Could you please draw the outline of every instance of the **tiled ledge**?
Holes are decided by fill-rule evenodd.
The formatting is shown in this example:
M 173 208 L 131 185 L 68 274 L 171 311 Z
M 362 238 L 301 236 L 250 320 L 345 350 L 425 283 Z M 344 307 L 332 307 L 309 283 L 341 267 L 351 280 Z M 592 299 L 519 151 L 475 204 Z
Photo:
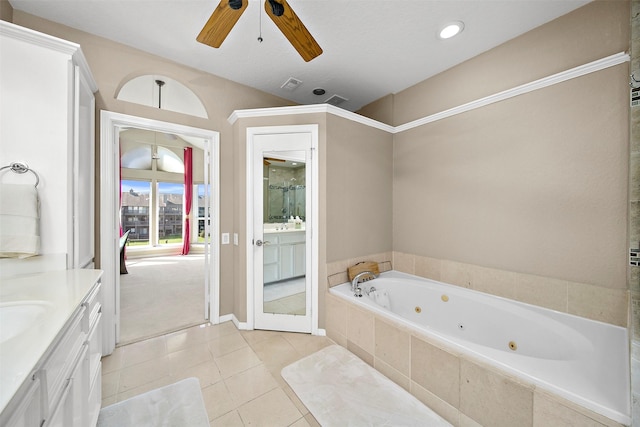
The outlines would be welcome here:
M 395 270 L 502 297 L 623 327 L 627 327 L 629 306 L 628 301 L 628 290 L 612 289 L 558 279 L 489 268 L 447 260 L 443 260 L 398 252 L 387 252 L 363 257 L 330 263 L 327 266 L 327 278 L 329 287 L 348 281 L 346 270 L 350 266 L 361 261 L 375 261 L 379 263 L 381 271 Z
M 415 396 L 437 413 L 455 426 L 549 426 L 580 425 L 618 427 L 622 426 L 609 419 L 468 356 L 459 354 L 403 326 L 357 306 L 329 293 L 326 300 L 327 336 L 349 350 Z

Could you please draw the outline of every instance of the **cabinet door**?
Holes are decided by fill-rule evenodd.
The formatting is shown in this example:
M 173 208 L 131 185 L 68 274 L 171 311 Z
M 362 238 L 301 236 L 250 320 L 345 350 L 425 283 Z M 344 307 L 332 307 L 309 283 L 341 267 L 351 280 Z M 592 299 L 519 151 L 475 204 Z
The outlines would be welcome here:
M 306 273 L 305 268 L 306 264 L 306 260 L 305 243 L 299 243 L 294 246 L 294 260 L 293 273 L 295 277 L 304 276 Z
M 287 279 L 293 277 L 294 251 L 294 245 L 289 244 L 280 245 L 280 279 L 282 280 Z
M 89 372 L 87 354 L 87 345 L 84 345 L 82 350 L 69 377 L 66 381 L 62 396 L 52 413 L 51 417 L 45 425 L 48 427 L 83 427 L 87 425 L 86 417 L 88 412 L 87 410 L 89 386 Z
M 8 427 L 27 427 L 40 426 L 42 421 L 41 400 L 41 394 L 40 380 L 35 378 L 14 413 L 5 426 Z

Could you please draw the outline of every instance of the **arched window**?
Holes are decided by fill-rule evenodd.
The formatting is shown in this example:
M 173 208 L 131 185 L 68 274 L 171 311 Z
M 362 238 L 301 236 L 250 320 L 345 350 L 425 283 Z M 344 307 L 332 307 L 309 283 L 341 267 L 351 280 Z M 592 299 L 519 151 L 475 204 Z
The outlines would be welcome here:
M 195 93 L 181 83 L 175 80 L 165 76 L 155 75 L 143 75 L 132 79 L 125 83 L 117 94 L 116 99 L 177 112 L 193 116 L 208 118 L 205 107 Z

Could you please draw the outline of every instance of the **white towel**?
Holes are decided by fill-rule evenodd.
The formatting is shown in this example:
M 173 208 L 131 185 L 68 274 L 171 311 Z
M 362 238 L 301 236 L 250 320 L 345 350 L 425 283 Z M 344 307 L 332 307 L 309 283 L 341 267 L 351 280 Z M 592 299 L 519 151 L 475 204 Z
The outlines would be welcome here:
M 40 247 L 39 221 L 40 215 L 40 205 L 37 190 L 33 185 L 21 184 L 0 184 L 0 257 L 26 258 L 38 254 Z
M 376 303 L 377 304 L 382 307 L 389 310 L 390 308 L 390 299 L 387 291 L 385 290 L 377 290 L 370 293 L 370 295 L 373 295 L 373 298 Z

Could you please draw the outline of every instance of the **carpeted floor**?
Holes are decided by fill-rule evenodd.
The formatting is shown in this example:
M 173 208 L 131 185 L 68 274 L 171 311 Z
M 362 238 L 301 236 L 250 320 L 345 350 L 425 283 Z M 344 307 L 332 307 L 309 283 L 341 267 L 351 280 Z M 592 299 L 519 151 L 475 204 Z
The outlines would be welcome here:
M 128 274 L 120 275 L 120 317 L 121 325 L 119 346 L 205 322 L 205 304 L 204 281 L 204 254 L 191 254 L 186 256 L 167 256 L 127 259 Z

